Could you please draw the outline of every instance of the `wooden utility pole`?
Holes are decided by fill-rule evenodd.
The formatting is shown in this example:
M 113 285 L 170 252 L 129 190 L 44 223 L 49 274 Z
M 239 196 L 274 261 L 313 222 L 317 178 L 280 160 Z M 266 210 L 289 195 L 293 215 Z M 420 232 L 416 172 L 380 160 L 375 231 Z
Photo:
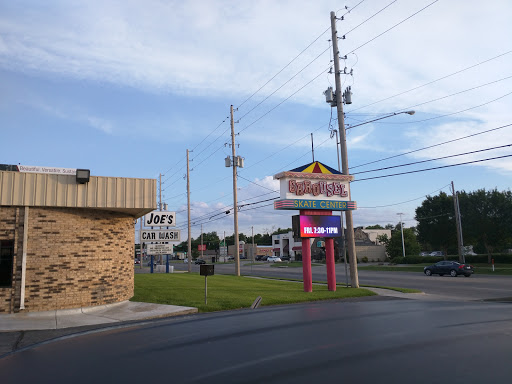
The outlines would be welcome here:
M 188 272 L 191 272 L 192 267 L 191 260 L 192 255 L 191 246 L 191 222 L 190 199 L 190 182 L 189 155 L 189 151 L 187 148 L 187 201 L 188 223 L 188 248 L 187 250 Z
M 236 276 L 240 276 L 240 265 L 239 250 L 238 217 L 237 194 L 237 162 L 235 146 L 234 120 L 233 113 L 233 104 L 230 108 L 231 124 L 232 148 L 232 156 L 233 178 L 233 197 L 234 219 L 234 243 L 235 249 L 234 253 L 235 265 L 235 272 Z
M 334 66 L 335 69 L 336 97 L 338 120 L 338 126 L 339 130 L 342 168 L 342 174 L 347 175 L 349 174 L 348 167 L 348 159 L 346 143 L 346 135 L 342 99 L 341 89 L 340 68 L 339 57 L 338 40 L 336 28 L 336 20 L 335 11 L 330 13 L 331 19 L 331 25 L 333 52 Z M 352 288 L 359 288 L 357 265 L 357 259 L 355 247 L 353 220 L 351 210 L 347 210 L 345 213 L 347 228 L 347 245 L 350 262 L 350 266 L 351 284 Z M 349 193 L 349 199 L 351 199 L 350 192 Z
M 160 172 L 159 177 L 159 211 L 162 211 L 162 175 Z
M 457 242 L 458 244 L 458 252 L 459 262 L 464 263 L 464 259 L 462 250 L 461 237 L 461 232 L 460 227 L 461 229 L 460 220 L 460 213 L 458 203 L 458 197 L 456 192 L 454 188 L 454 184 L 452 180 L 451 184 L 452 192 L 453 196 L 454 208 L 456 223 Z

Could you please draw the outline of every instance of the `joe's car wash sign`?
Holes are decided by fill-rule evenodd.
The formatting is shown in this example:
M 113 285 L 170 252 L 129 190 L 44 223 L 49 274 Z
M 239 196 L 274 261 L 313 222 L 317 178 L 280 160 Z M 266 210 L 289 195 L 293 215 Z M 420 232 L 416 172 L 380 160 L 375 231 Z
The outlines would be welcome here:
M 161 211 L 154 211 L 145 215 L 145 226 L 176 226 L 176 216 L 175 212 Z
M 141 242 L 155 242 L 180 241 L 180 230 L 144 230 L 140 232 L 140 238 Z
M 356 203 L 350 200 L 350 189 L 349 182 L 353 180 L 353 176 L 343 174 L 319 162 L 314 163 L 289 171 L 279 173 L 273 177 L 280 180 L 280 199 L 274 202 L 274 209 L 284 209 L 299 210 L 303 209 L 326 210 L 351 210 L 356 209 Z

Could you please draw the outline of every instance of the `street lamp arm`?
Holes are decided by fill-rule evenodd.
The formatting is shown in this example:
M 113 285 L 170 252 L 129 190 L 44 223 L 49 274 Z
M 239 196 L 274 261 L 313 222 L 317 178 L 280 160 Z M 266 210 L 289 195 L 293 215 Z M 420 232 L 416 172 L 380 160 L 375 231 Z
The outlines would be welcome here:
M 401 114 L 407 114 L 412 115 L 416 112 L 413 110 L 410 111 L 396 112 L 388 115 L 358 124 L 352 126 L 346 127 L 346 130 L 351 129 L 355 127 L 363 125 L 376 121 L 391 117 Z

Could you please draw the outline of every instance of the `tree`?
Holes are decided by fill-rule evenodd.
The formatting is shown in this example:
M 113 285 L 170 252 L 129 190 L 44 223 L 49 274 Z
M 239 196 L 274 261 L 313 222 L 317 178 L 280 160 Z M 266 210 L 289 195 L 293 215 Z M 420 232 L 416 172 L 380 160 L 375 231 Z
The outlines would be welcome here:
M 486 252 L 488 256 L 488 262 L 491 263 L 492 253 L 510 247 L 512 241 L 512 191 L 499 192 L 495 189 L 490 191 L 482 189 L 469 193 L 459 192 L 459 205 L 461 213 L 461 221 L 463 240 L 466 245 L 471 244 L 478 253 Z M 423 246 L 432 249 L 436 248 L 442 250 L 447 254 L 449 250 L 454 254 L 457 249 L 457 240 L 453 202 L 452 197 L 441 191 L 440 196 L 428 197 L 416 211 L 416 219 L 418 223 L 418 239 Z
M 462 219 L 462 225 L 464 240 L 464 244 L 473 244 L 478 252 L 486 252 L 488 255 L 488 262 L 491 263 L 492 253 L 503 249 L 509 247 L 512 242 L 512 191 L 499 192 L 496 189 L 489 191 L 483 189 L 469 193 L 461 192 L 459 195 L 459 202 Z
M 381 234 L 383 235 L 378 235 L 376 238 L 377 242 L 382 244 L 386 246 L 387 246 L 390 240 L 387 235 L 388 234 Z
M 283 234 L 285 234 L 293 230 L 291 229 L 293 228 L 289 228 L 283 229 L 279 228 L 273 232 L 272 235 Z
M 365 227 L 365 229 L 386 229 L 380 225 L 376 224 L 377 225 L 373 225 Z
M 396 230 L 392 232 L 390 240 L 387 237 L 387 235 L 383 235 L 379 236 L 381 241 L 386 244 L 386 252 L 390 258 L 403 257 L 402 238 L 401 230 Z M 416 256 L 419 254 L 420 248 L 414 228 L 403 228 L 404 242 L 406 255 L 412 255 Z
M 457 240 L 455 220 L 453 200 L 444 192 L 440 192 L 439 196 L 427 196 L 427 199 L 423 201 L 421 206 L 417 208 L 415 218 L 419 223 L 417 227 L 418 235 L 418 241 L 426 248 L 443 250 L 446 256 L 448 252 L 448 248 L 457 249 Z

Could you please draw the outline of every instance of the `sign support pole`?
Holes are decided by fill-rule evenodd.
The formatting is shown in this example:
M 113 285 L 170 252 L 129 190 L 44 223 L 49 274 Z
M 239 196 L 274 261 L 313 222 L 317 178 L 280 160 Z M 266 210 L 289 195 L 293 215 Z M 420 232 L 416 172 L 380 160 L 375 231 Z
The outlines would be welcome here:
M 302 238 L 302 252 L 303 274 L 303 278 L 304 292 L 312 292 L 312 278 L 311 255 L 311 246 L 309 238 Z
M 205 275 L 205 305 L 207 305 L 207 275 Z
M 326 267 L 327 273 L 328 291 L 336 291 L 336 273 L 335 269 L 334 250 L 334 238 L 325 238 L 326 258 Z

